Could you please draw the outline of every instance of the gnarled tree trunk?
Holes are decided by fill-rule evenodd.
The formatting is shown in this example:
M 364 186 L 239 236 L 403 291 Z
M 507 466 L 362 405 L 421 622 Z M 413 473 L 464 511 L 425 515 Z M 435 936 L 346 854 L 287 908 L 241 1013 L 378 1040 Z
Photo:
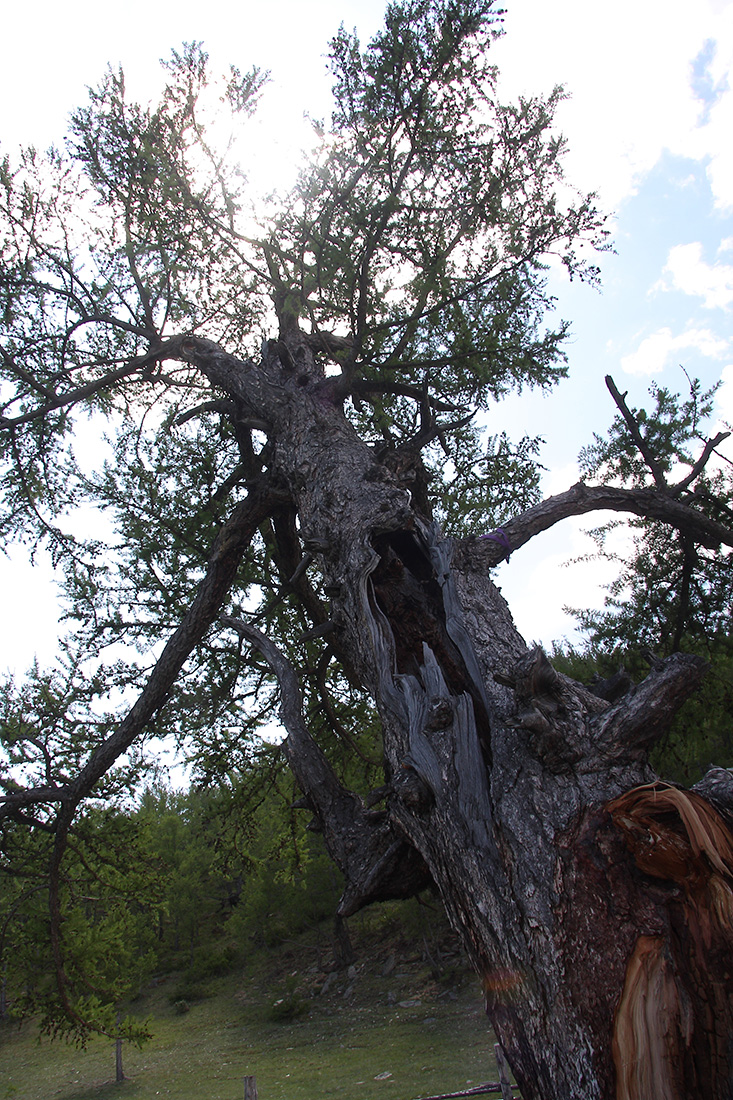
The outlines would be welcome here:
M 189 342 L 183 353 L 269 425 L 274 468 L 290 493 L 303 545 L 319 566 L 331 608 L 321 610 L 329 637 L 348 670 L 374 695 L 382 719 L 387 792 L 385 810 L 369 810 L 340 784 L 303 724 L 296 673 L 269 640 L 240 620 L 226 620 L 262 649 L 280 678 L 289 760 L 348 883 L 341 904 L 342 917 L 378 898 L 406 896 L 433 881 L 484 985 L 488 1014 L 527 1100 L 655 1100 L 730 1096 L 733 1011 L 730 982 L 733 840 L 720 814 L 701 797 L 656 784 L 646 753 L 705 672 L 701 659 L 678 655 L 656 666 L 644 682 L 612 705 L 556 673 L 541 650 L 529 650 L 514 628 L 507 605 L 487 576 L 488 543 L 450 544 L 414 506 L 409 490 L 352 431 L 332 384 L 320 375 L 306 342 L 290 342 L 287 371 L 274 344 L 259 369 L 238 363 L 200 342 Z
M 375 900 L 406 897 L 434 884 L 483 984 L 488 1014 L 527 1100 L 674 1100 L 733 1097 L 733 1005 L 730 980 L 733 915 L 733 837 L 728 827 L 729 773 L 708 777 L 691 793 L 656 782 L 647 753 L 704 674 L 704 661 L 679 654 L 655 665 L 645 681 L 612 704 L 557 673 L 541 650 L 528 648 L 514 627 L 508 607 L 488 575 L 491 564 L 568 510 L 586 510 L 594 488 L 582 486 L 517 518 L 490 539 L 449 542 L 430 519 L 420 475 L 419 444 L 380 454 L 361 439 L 343 412 L 348 377 L 326 377 L 309 338 L 294 325 L 264 348 L 260 364 L 238 360 L 211 342 L 190 337 L 171 339 L 157 354 L 188 361 L 228 396 L 236 422 L 268 433 L 267 466 L 218 533 L 198 595 L 164 649 L 136 705 L 68 785 L 13 792 L 5 797 L 5 815 L 39 802 L 60 802 L 50 884 L 56 963 L 62 973 L 58 874 L 74 809 L 160 706 L 184 662 L 219 613 L 246 547 L 263 519 L 271 518 L 279 541 L 280 563 L 314 623 L 312 634 L 324 634 L 350 680 L 371 693 L 381 717 L 385 779 L 383 807 L 372 807 L 342 785 L 305 725 L 296 670 L 272 641 L 242 619 L 222 619 L 260 649 L 279 678 L 288 760 L 346 881 L 339 912 L 341 919 Z M 630 511 L 660 516 L 714 543 L 722 532 L 693 509 L 654 492 L 629 494 Z
M 226 498 L 238 500 L 214 539 L 197 593 L 164 645 L 136 702 L 103 741 L 86 743 L 72 712 L 70 764 L 63 733 L 53 735 L 59 759 L 33 731 L 19 735 L 34 788 L 5 777 L 0 819 L 49 836 L 49 925 L 58 994 L 52 1006 L 85 1036 L 90 1025 L 76 1013 L 85 976 L 70 978 L 65 969 L 64 859 L 76 812 L 164 704 L 185 663 L 215 622 L 242 573 L 242 559 L 265 524 L 285 592 L 298 594 L 310 637 L 325 636 L 347 679 L 372 697 L 382 723 L 384 774 L 381 805 L 344 788 L 304 724 L 297 671 L 273 641 L 242 620 L 224 620 L 261 649 L 280 681 L 288 759 L 346 881 L 340 918 L 380 898 L 406 897 L 434 883 L 483 981 L 489 1014 L 527 1099 L 731 1097 L 731 1006 L 728 990 L 733 842 L 711 780 L 690 794 L 656 783 L 647 752 L 704 672 L 701 661 L 679 655 L 653 668 L 647 681 L 610 704 L 556 673 L 542 652 L 527 649 L 488 574 L 491 565 L 563 516 L 608 507 L 671 523 L 691 545 L 733 545 L 730 509 L 706 511 L 692 491 L 721 433 L 673 487 L 615 386 L 613 398 L 651 477 L 645 488 L 579 485 L 513 519 L 487 539 L 450 543 L 432 521 L 421 448 L 511 386 L 548 385 L 559 377 L 564 324 L 543 328 L 549 300 L 542 270 L 548 254 L 561 259 L 571 276 L 595 278 L 585 246 L 604 247 L 606 229 L 591 195 L 562 202 L 561 139 L 550 130 L 560 94 L 500 106 L 488 48 L 498 29 L 493 1 L 390 3 L 384 28 L 363 54 L 355 37 L 341 32 L 332 45 L 335 100 L 333 126 L 259 241 L 241 234 L 239 172 L 204 134 L 206 57 L 195 44 L 173 57 L 161 105 L 150 110 L 125 103 L 123 77 L 111 74 L 74 119 L 67 155 L 2 167 L 3 381 L 0 427 L 10 460 L 5 476 L 6 531 L 40 532 L 70 565 L 68 591 L 87 644 L 101 604 L 105 645 L 140 594 L 143 610 L 132 636 L 149 637 L 148 593 L 165 621 L 181 590 L 166 583 L 184 555 L 189 576 L 198 575 L 199 537 L 161 523 L 161 571 L 138 541 L 160 499 L 187 507 L 189 480 L 120 512 L 122 583 L 98 581 L 64 533 L 66 512 L 83 500 L 114 509 L 129 489 L 126 427 L 110 481 L 75 472 L 69 436 L 73 409 L 134 410 L 150 386 L 173 417 L 178 394 L 198 403 L 203 375 L 216 397 L 178 413 L 177 424 L 213 411 L 226 418 L 226 479 L 210 494 L 204 484 L 191 530 L 208 523 Z M 281 329 L 256 362 L 242 361 L 204 338 L 162 335 L 175 323 L 241 340 L 274 308 Z M 345 399 L 396 403 L 397 416 L 362 420 L 400 434 L 400 446 L 369 447 L 343 412 Z M 262 77 L 231 72 L 222 97 L 240 115 L 254 103 Z M 146 581 L 133 585 L 128 567 L 144 552 Z M 219 437 L 199 437 L 212 469 Z M 407 440 L 409 401 L 422 428 Z M 169 376 L 160 366 L 169 358 L 191 366 Z M 270 544 L 248 577 L 270 568 Z M 695 422 L 707 399 L 693 387 Z M 155 477 L 168 481 L 168 446 Z M 157 397 L 138 410 L 154 419 Z

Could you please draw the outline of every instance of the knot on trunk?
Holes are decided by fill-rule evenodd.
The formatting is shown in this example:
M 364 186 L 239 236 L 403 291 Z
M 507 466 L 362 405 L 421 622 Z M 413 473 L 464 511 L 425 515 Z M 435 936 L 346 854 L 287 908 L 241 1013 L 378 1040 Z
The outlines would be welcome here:
M 635 686 L 632 678 L 622 665 L 617 672 L 607 679 L 595 673 L 589 685 L 589 689 L 592 694 L 610 703 L 615 703 L 625 696 Z
M 406 807 L 417 814 L 423 814 L 431 809 L 435 801 L 435 795 L 428 782 L 420 775 L 413 762 L 408 756 L 403 763 L 401 771 L 396 777 L 394 783 L 395 794 Z
M 583 750 L 579 742 L 577 726 L 568 720 L 564 683 L 542 649 L 537 647 L 520 660 L 509 677 L 501 676 L 501 681 L 514 688 L 516 704 L 516 715 L 508 724 L 527 732 L 533 752 L 552 773 L 566 772 L 583 757 Z

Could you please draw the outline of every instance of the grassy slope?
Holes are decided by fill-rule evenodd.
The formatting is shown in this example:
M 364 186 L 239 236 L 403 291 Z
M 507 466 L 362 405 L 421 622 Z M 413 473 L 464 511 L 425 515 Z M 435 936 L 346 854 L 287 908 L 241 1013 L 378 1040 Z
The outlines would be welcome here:
M 323 930 L 302 936 L 272 953 L 257 955 L 234 973 L 208 981 L 207 996 L 179 1015 L 171 1003 L 178 995 L 175 975 L 146 990 L 133 1006 L 136 1015 L 151 1015 L 154 1038 L 143 1050 L 124 1049 L 125 1083 L 114 1084 L 114 1044 L 97 1039 L 84 1051 L 38 1039 L 30 1025 L 0 1029 L 0 1100 L 148 1100 L 157 1096 L 181 1100 L 241 1100 L 244 1075 L 256 1074 L 260 1100 L 369 1100 L 380 1097 L 407 1100 L 497 1079 L 492 1037 L 481 1007 L 480 991 L 449 937 L 443 935 L 429 945 L 432 959 L 441 958 L 440 974 L 424 960 L 423 943 L 406 941 L 404 933 L 380 929 L 378 935 L 365 924 L 351 931 L 358 956 L 352 970 L 333 973 L 327 933 Z M 273 1019 L 272 1004 L 282 998 L 303 1013 L 281 1023 Z

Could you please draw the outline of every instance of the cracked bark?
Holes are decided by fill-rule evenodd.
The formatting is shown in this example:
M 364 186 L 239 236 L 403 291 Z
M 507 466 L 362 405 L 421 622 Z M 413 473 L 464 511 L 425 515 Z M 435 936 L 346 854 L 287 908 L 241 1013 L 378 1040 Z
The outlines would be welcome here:
M 370 898 L 390 895 L 401 873 L 409 879 L 413 850 L 429 872 L 483 982 L 489 1015 L 526 1098 L 662 1100 L 661 1085 L 648 1093 L 641 1065 L 650 1052 L 667 1066 L 685 1065 L 659 1080 L 699 1083 L 691 1066 L 716 1066 L 711 1097 L 727 1096 L 728 1058 L 704 1016 L 705 996 L 733 1022 L 717 973 L 693 966 L 694 954 L 671 951 L 676 928 L 699 926 L 707 913 L 705 897 L 680 907 L 678 882 L 653 880 L 637 863 L 607 806 L 623 796 L 654 781 L 646 751 L 705 672 L 701 661 L 680 654 L 654 668 L 647 680 L 612 706 L 551 669 L 544 655 L 530 651 L 515 630 L 505 603 L 486 575 L 487 565 L 505 552 L 495 543 L 470 540 L 452 547 L 414 508 L 409 493 L 352 431 L 304 345 L 289 347 L 297 383 L 284 382 L 268 409 L 256 404 L 281 368 L 266 361 L 250 395 L 254 414 L 270 421 L 277 470 L 293 495 L 304 545 L 316 558 L 330 594 L 334 638 L 377 703 L 383 727 L 388 814 L 375 823 L 355 796 L 338 788 L 302 725 L 293 670 L 279 669 L 292 766 L 323 825 L 329 847 L 348 878 L 341 912 L 351 912 Z M 705 544 L 730 541 L 730 533 L 682 503 L 654 493 L 578 486 L 504 528 L 514 547 L 562 516 L 600 507 L 615 507 L 676 523 Z M 644 958 L 659 1005 L 651 1014 L 646 1041 L 630 1044 Z M 698 1013 L 693 1026 L 670 1041 L 664 1028 L 694 986 Z M 226 388 L 233 378 L 205 348 L 205 374 Z M 278 654 L 250 631 L 248 635 L 278 669 Z M 729 934 L 717 925 L 713 938 L 719 955 Z M 729 879 L 715 883 L 733 906 Z M 353 856 L 358 847 L 369 853 L 367 863 Z M 251 370 L 239 374 L 245 389 Z
M 240 360 L 210 342 L 189 337 L 168 342 L 165 354 L 191 362 L 249 418 L 268 429 L 272 482 L 282 487 L 280 534 L 284 571 L 311 605 L 311 616 L 329 623 L 328 644 L 344 656 L 350 675 L 373 696 L 382 720 L 387 810 L 375 813 L 341 785 L 303 723 L 296 672 L 270 640 L 239 619 L 225 621 L 262 650 L 279 678 L 289 761 L 347 882 L 340 909 L 342 916 L 377 898 L 405 896 L 432 880 L 483 982 L 487 1010 L 526 1100 L 655 1100 L 696 1095 L 706 1066 L 711 1100 L 730 1095 L 730 1055 L 721 1036 L 733 1033 L 733 1008 L 720 982 L 731 933 L 719 914 L 733 911 L 731 862 L 710 870 L 710 850 L 696 831 L 692 842 L 680 806 L 642 817 L 637 791 L 655 790 L 646 752 L 705 673 L 701 661 L 679 654 L 654 668 L 646 680 L 612 705 L 554 671 L 542 653 L 528 650 L 486 569 L 507 554 L 498 541 L 468 539 L 452 546 L 420 512 L 403 479 L 357 436 L 341 409 L 338 382 L 325 378 L 308 339 L 291 329 L 265 347 L 261 364 Z M 599 508 L 615 508 L 668 521 L 705 545 L 731 544 L 730 531 L 665 493 L 580 485 L 506 524 L 503 535 L 514 549 L 564 516 Z M 663 877 L 644 860 L 644 828 L 657 830 L 669 848 L 684 849 L 688 878 Z M 731 834 L 710 801 L 704 824 L 720 848 Z M 316 603 L 306 575 L 310 561 L 316 562 L 331 607 Z M 650 1086 L 642 1065 L 651 1056 L 666 1068 Z M 699 962 L 704 944 L 712 945 L 714 967 Z M 637 1017 L 640 1003 L 651 1005 L 640 1034 Z M 619 808 L 643 825 L 631 830 Z M 684 1004 L 693 1015 L 682 1027 Z
M 496 541 L 484 537 L 462 540 L 457 549 L 457 557 L 468 556 L 489 568 L 507 558 L 508 554 L 520 548 L 536 536 L 566 518 L 594 511 L 607 510 L 626 513 L 657 520 L 676 528 L 705 547 L 715 549 L 722 545 L 733 546 L 733 532 L 729 526 L 711 519 L 690 505 L 677 499 L 669 492 L 651 488 L 627 489 L 604 485 L 592 486 L 580 481 L 565 492 L 546 499 L 505 524 L 501 529 L 506 540 Z

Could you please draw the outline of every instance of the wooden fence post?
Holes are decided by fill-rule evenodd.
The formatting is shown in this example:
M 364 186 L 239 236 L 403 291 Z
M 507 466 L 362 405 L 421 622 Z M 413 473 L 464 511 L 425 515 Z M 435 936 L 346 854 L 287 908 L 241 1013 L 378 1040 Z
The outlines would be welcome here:
M 258 1095 L 256 1082 L 256 1078 L 253 1074 L 252 1076 L 245 1076 L 243 1080 L 244 1082 L 244 1100 L 258 1100 Z
M 509 1079 L 509 1069 L 502 1047 L 497 1042 L 494 1046 L 496 1060 L 500 1079 L 502 1100 L 512 1100 L 513 1095 L 511 1085 Z

